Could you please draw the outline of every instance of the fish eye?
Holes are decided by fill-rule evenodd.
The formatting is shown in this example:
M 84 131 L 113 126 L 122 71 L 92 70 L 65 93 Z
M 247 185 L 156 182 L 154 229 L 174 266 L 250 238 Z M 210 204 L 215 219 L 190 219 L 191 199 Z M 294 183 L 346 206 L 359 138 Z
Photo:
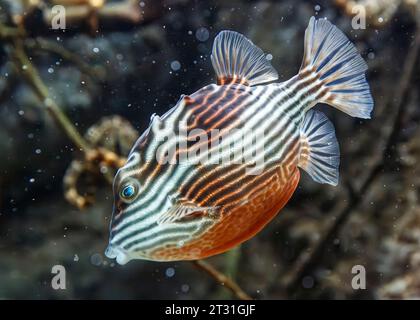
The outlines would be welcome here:
M 134 181 L 130 181 L 122 186 L 120 193 L 121 198 L 124 200 L 129 202 L 133 200 L 137 196 L 139 189 L 139 184 Z

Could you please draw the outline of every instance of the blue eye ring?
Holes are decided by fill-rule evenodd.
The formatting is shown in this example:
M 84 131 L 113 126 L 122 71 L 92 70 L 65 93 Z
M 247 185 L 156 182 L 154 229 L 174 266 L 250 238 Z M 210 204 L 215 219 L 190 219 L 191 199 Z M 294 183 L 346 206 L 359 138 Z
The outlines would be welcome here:
M 124 198 L 131 198 L 135 193 L 135 189 L 133 185 L 128 185 L 123 188 L 122 193 L 121 193 Z
M 120 194 L 121 198 L 126 201 L 131 201 L 137 196 L 139 189 L 138 183 L 134 182 L 135 181 L 130 181 L 130 182 L 125 184 L 121 189 Z

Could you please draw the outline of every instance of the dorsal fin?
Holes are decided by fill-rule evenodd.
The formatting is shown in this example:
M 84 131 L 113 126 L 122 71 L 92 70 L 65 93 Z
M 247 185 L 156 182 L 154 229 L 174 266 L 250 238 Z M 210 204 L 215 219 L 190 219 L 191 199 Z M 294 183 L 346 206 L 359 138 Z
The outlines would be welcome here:
M 271 64 L 262 50 L 256 46 L 248 39 L 240 33 L 225 30 L 220 32 L 216 37 L 214 41 L 211 57 L 212 64 L 216 73 L 218 84 L 222 84 L 236 82 L 251 86 L 276 80 L 278 79 L 278 74 Z

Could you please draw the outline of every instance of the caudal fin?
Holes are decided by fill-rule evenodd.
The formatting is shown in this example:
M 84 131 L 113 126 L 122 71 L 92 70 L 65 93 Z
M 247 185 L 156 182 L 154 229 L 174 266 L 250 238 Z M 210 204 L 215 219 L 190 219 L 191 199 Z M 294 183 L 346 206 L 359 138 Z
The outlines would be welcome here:
M 326 103 L 354 117 L 365 118 L 369 118 L 373 107 L 373 101 L 368 84 L 365 77 L 365 73 L 367 66 L 355 47 L 343 33 L 335 26 L 325 19 L 316 19 L 312 17 L 305 32 L 305 43 L 304 56 L 299 73 L 300 78 L 309 77 L 317 84 L 315 93 L 317 102 Z

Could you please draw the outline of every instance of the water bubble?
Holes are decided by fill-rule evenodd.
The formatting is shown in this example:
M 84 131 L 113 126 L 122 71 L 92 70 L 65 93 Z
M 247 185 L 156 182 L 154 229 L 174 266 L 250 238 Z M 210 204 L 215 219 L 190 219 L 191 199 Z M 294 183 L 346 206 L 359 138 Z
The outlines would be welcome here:
M 375 53 L 371 52 L 369 52 L 367 56 L 369 57 L 367 58 L 371 60 L 375 58 Z
M 170 66 L 173 71 L 178 71 L 181 67 L 181 65 L 179 61 L 175 60 L 171 62 Z
M 79 256 L 76 254 L 75 253 L 73 260 L 76 262 L 80 261 L 79 260 Z
M 273 55 L 271 54 L 267 54 L 266 56 L 266 60 L 271 61 L 273 59 Z
M 35 179 L 34 178 L 30 178 L 29 181 L 30 183 L 34 183 L 35 181 Z
M 92 49 L 94 53 L 98 53 L 99 52 L 99 48 L 95 47 Z
M 313 277 L 309 276 L 305 276 L 302 280 L 302 285 L 305 289 L 309 289 L 313 287 L 314 285 L 314 281 Z
M 35 150 L 36 155 L 37 154 L 41 154 L 42 153 L 41 148 L 40 150 L 39 148 Z
M 190 290 L 190 286 L 187 284 L 183 284 L 181 287 L 181 291 L 184 293 L 186 293 Z
M 314 10 L 316 11 L 320 11 L 321 10 L 321 6 L 319 5 L 315 5 Z
M 108 168 L 106 166 L 102 166 L 100 167 L 100 171 L 102 174 L 106 174 L 108 172 Z
M 51 74 L 54 73 L 54 69 L 51 67 L 50 68 L 49 67 L 47 71 L 49 71 L 47 72 Z
M 381 23 L 385 20 L 381 17 L 379 17 L 378 20 L 379 23 Z
M 22 116 L 24 115 L 24 111 L 23 110 L 19 110 L 18 113 L 21 117 Z
M 165 272 L 165 275 L 169 278 L 173 277 L 175 274 L 175 269 L 170 267 L 171 268 L 167 268 Z
M 103 260 L 102 256 L 98 253 L 93 254 L 90 258 L 90 261 L 93 265 L 98 266 L 100 266 L 102 264 Z
M 201 28 L 197 29 L 195 35 L 198 40 L 202 42 L 204 42 L 208 40 L 209 38 L 209 33 L 208 29 L 204 27 L 199 27 Z

